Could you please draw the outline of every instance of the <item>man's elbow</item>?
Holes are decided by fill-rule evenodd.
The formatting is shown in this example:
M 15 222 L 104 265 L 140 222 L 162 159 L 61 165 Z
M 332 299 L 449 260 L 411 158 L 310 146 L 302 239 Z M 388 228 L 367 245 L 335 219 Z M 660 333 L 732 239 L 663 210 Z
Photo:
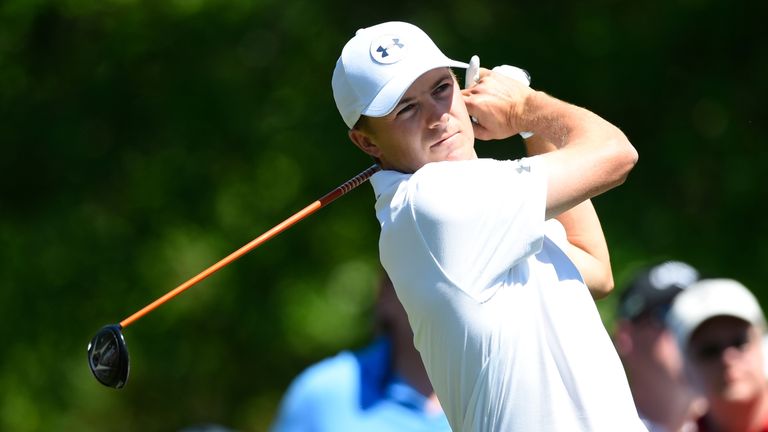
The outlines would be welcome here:
M 605 163 L 604 168 L 604 177 L 606 190 L 611 189 L 624 183 L 632 170 L 635 166 L 639 157 L 635 148 L 619 130 L 619 136 L 615 137 L 608 146 L 603 147 L 606 151 L 602 156 Z
M 613 292 L 615 286 L 611 277 L 610 280 L 602 284 L 598 285 L 593 285 L 589 287 L 589 290 L 593 299 L 597 300 L 602 299 L 606 297 Z
M 595 300 L 601 299 L 606 297 L 613 292 L 615 285 L 612 272 L 609 266 L 604 271 L 601 277 L 596 278 L 589 286 L 589 290 L 592 296 Z
M 638 162 L 639 155 L 636 149 L 629 141 L 624 134 L 619 131 L 619 136 L 615 139 L 611 154 L 611 162 L 613 177 L 613 187 L 623 184 L 626 180 L 630 172 Z
M 591 295 L 595 299 L 600 299 L 606 297 L 613 291 L 615 286 L 612 269 L 609 258 L 607 254 L 607 250 L 601 251 L 601 247 L 594 248 L 590 253 L 587 249 L 572 244 L 568 249 L 566 253 L 580 271 L 583 280 Z

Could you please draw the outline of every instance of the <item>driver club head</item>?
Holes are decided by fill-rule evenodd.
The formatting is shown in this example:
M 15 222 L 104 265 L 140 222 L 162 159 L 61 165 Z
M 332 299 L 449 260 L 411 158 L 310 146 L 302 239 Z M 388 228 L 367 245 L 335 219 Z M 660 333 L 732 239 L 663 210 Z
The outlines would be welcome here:
M 127 380 L 129 372 L 129 358 L 126 343 L 121 331 L 121 326 L 116 324 L 103 326 L 93 338 L 87 348 L 89 368 L 97 380 L 104 385 L 118 389 L 123 387 Z

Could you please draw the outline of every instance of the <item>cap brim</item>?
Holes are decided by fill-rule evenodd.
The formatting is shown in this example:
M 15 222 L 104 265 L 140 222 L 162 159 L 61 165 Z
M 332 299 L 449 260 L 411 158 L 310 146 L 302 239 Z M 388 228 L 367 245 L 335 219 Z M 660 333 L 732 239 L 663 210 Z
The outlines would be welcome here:
M 765 320 L 762 309 L 754 296 L 748 289 L 738 282 L 730 279 L 705 279 L 691 285 L 677 297 L 670 312 L 668 323 L 675 336 L 682 351 L 687 351 L 691 335 L 707 320 L 721 316 L 728 316 L 740 319 L 758 327 L 765 328 Z
M 425 73 L 435 69 L 445 67 L 468 68 L 469 64 L 462 62 L 456 61 L 446 58 L 442 61 L 436 62 L 427 62 L 421 67 L 412 69 L 409 74 L 404 74 L 394 78 L 385 85 L 368 106 L 364 108 L 361 114 L 371 117 L 382 117 L 388 115 L 395 107 L 399 102 L 405 93 L 415 81 Z

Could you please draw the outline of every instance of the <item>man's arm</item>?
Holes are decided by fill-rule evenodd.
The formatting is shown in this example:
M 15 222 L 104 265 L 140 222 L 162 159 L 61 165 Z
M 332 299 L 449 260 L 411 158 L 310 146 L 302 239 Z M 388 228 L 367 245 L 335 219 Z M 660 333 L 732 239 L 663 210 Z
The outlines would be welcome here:
M 637 160 L 637 153 L 622 132 L 613 125 L 587 110 L 560 101 L 541 92 L 537 92 L 503 76 L 482 70 L 480 84 L 464 92 L 469 113 L 479 119 L 474 131 L 479 139 L 492 139 L 505 138 L 522 130 L 533 131 L 534 136 L 525 141 L 529 155 L 540 154 L 545 158 L 548 171 L 547 218 L 556 217 L 564 226 L 570 247 L 566 252 L 579 269 L 594 298 L 605 297 L 613 288 L 614 284 L 607 245 L 596 213 L 589 199 L 622 183 Z
M 479 121 L 475 126 L 475 134 L 480 140 L 503 139 L 523 131 L 529 131 L 554 146 L 555 150 L 540 156 L 545 159 L 548 171 L 547 218 L 555 217 L 589 199 L 623 183 L 638 159 L 637 152 L 621 131 L 613 125 L 590 111 L 559 100 L 542 92 L 533 90 L 515 80 L 482 68 L 478 85 L 462 91 L 468 112 Z

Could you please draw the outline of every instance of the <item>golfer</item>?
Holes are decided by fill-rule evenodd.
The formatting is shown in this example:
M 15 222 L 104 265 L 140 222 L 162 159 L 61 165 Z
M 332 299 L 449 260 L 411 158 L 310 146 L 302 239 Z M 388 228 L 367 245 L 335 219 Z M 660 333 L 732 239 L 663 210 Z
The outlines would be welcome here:
M 634 405 L 622 366 L 592 299 L 606 294 L 614 287 L 606 243 L 597 217 L 589 199 L 622 183 L 636 162 L 638 154 L 621 131 L 593 113 L 561 101 L 500 74 L 482 68 L 476 84 L 462 91 L 450 67 L 467 68 L 467 64 L 447 58 L 421 29 L 403 22 L 388 22 L 359 30 L 343 49 L 332 76 L 334 98 L 354 144 L 377 161 L 383 169 L 371 178 L 376 197 L 376 214 L 381 225 L 380 258 L 407 313 L 416 345 L 453 431 L 557 431 L 622 432 L 645 431 Z M 518 160 L 478 159 L 473 141 L 506 138 L 526 130 L 528 157 Z

